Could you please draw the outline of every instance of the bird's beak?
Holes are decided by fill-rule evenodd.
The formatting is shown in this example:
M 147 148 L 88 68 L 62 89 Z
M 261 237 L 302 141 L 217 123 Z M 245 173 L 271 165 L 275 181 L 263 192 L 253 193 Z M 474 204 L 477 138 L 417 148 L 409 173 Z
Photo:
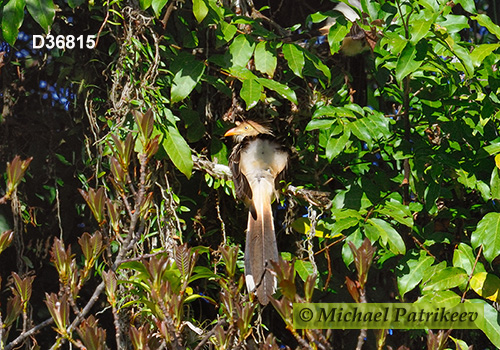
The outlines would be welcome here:
M 236 128 L 233 128 L 227 131 L 224 135 L 225 137 L 230 136 L 238 135 L 239 133 L 237 129 L 238 129 L 238 127 L 234 127 Z
M 224 135 L 225 137 L 230 136 L 241 135 L 244 131 L 244 129 L 241 124 L 242 123 L 236 122 L 236 127 L 233 128 L 227 131 Z

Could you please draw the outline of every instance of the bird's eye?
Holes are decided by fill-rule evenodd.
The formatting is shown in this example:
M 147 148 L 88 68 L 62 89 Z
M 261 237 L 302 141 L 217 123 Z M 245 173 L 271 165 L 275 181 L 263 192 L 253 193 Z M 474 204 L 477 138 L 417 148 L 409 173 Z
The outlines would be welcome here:
M 248 128 L 248 126 L 244 126 L 246 127 L 243 129 L 247 130 Z

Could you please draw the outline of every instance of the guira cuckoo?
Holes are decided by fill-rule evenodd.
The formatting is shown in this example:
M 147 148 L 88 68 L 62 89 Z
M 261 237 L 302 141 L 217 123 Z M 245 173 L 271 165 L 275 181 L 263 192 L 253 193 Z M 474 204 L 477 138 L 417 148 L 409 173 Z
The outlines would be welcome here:
M 225 136 L 233 136 L 236 142 L 229 159 L 229 165 L 231 169 L 237 197 L 246 203 L 249 209 L 245 248 L 245 277 L 248 291 L 256 291 L 259 302 L 265 305 L 269 302 L 269 298 L 276 290 L 276 278 L 269 270 L 271 261 L 278 261 L 278 252 L 275 234 L 273 215 L 271 206 L 273 199 L 278 197 L 277 187 L 283 178 L 288 164 L 289 154 L 288 150 L 277 141 L 269 128 L 254 121 L 247 120 L 226 132 Z

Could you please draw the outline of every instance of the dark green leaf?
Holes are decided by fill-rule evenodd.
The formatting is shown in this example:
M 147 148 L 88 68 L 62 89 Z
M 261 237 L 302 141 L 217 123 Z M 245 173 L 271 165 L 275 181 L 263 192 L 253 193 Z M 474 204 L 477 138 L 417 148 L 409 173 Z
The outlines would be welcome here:
M 31 15 L 39 25 L 43 28 L 45 32 L 49 32 L 51 26 L 54 20 L 55 12 L 55 6 L 52 0 L 26 0 L 26 6 L 28 10 Z
M 181 101 L 188 96 L 195 87 L 200 80 L 202 76 L 205 69 L 204 63 L 195 59 L 192 55 L 180 55 L 176 58 L 179 60 L 183 60 L 183 64 L 181 69 L 175 74 L 171 90 L 171 99 L 173 103 Z
M 68 4 L 71 8 L 75 8 L 83 4 L 84 2 L 84 0 L 68 0 Z

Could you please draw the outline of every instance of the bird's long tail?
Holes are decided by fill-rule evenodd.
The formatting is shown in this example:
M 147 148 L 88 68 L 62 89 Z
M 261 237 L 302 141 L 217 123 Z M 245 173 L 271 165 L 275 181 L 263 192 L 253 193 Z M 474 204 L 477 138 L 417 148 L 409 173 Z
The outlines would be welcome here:
M 275 292 L 277 283 L 275 276 L 268 270 L 272 267 L 270 261 L 278 261 L 278 251 L 274 229 L 274 225 L 271 205 L 273 193 L 273 184 L 265 179 L 261 179 L 252 186 L 253 201 L 252 201 L 253 209 L 249 211 L 245 253 L 245 274 L 247 287 L 250 292 L 256 288 L 257 296 L 260 302 L 265 305 L 269 302 L 269 297 Z

